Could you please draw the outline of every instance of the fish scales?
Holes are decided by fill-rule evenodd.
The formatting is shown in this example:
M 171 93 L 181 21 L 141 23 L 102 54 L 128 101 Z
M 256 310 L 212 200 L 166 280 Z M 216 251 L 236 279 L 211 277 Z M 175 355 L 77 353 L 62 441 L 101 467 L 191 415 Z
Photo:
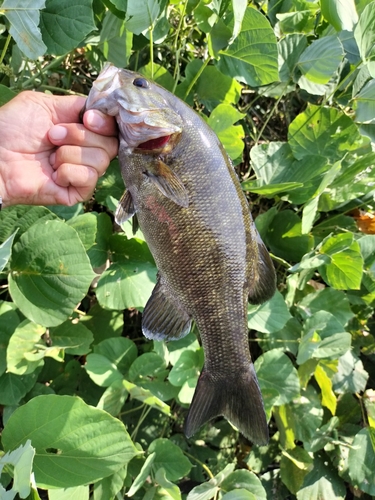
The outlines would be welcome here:
M 147 338 L 172 340 L 188 334 L 192 319 L 196 322 L 203 345 L 205 360 L 185 425 L 185 433 L 190 437 L 207 421 L 218 415 L 224 415 L 247 437 L 257 444 L 265 444 L 268 440 L 268 429 L 261 395 L 249 350 L 247 319 L 247 302 L 259 303 L 270 298 L 275 290 L 275 276 L 272 263 L 255 227 L 244 195 L 232 165 L 216 135 L 200 116 L 182 101 L 161 87 L 130 71 L 107 66 L 99 76 L 90 93 L 86 107 L 97 109 L 117 117 L 120 134 L 119 162 L 127 190 L 116 213 L 117 221 L 122 222 L 135 214 L 158 267 L 158 282 L 143 314 L 143 331 Z

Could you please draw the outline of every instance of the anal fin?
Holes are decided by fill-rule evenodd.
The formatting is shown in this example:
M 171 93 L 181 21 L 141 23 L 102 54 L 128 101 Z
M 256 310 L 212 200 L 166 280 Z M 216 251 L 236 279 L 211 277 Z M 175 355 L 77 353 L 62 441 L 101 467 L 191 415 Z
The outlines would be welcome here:
M 159 159 L 157 159 L 153 165 L 148 167 L 148 168 L 144 173 L 155 185 L 161 192 L 165 196 L 181 207 L 187 208 L 189 204 L 188 194 L 183 184 L 177 175 L 172 170 L 169 166 Z
M 160 275 L 150 298 L 147 303 L 143 312 L 142 319 L 142 329 L 143 333 L 147 338 L 157 340 L 176 340 L 181 338 L 189 333 L 191 326 L 191 319 L 177 299 L 168 290 L 161 276 Z

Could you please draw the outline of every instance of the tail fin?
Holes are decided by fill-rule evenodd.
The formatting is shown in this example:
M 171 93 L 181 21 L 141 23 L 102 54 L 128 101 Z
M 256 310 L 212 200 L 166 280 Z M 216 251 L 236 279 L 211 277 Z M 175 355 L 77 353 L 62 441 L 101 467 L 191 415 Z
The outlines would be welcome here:
M 231 377 L 221 378 L 214 377 L 208 372 L 203 369 L 199 379 L 186 421 L 184 430 L 187 437 L 191 437 L 202 425 L 217 416 L 222 415 L 238 428 L 241 433 L 255 444 L 262 445 L 267 444 L 269 439 L 267 423 L 262 398 L 253 364 L 250 363 L 248 370 L 240 373 L 234 373 Z

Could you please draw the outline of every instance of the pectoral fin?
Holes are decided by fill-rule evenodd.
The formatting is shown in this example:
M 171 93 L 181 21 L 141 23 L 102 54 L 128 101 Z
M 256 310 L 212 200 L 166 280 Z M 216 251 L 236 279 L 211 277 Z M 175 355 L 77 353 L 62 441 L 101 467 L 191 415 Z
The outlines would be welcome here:
M 177 175 L 161 160 L 157 160 L 153 166 L 148 168 L 145 172 L 145 174 L 166 197 L 170 199 L 178 205 L 187 208 L 189 204 L 188 194 L 183 184 Z
M 115 219 L 117 224 L 121 225 L 133 216 L 136 212 L 131 194 L 127 189 L 122 196 L 117 207 L 115 214 Z
M 153 291 L 151 296 L 146 305 L 142 317 L 142 329 L 143 333 L 147 338 L 157 340 L 176 340 L 181 338 L 189 333 L 191 326 L 191 319 L 179 302 L 178 299 L 169 292 L 164 282 L 162 277 L 159 276 L 158 281 Z

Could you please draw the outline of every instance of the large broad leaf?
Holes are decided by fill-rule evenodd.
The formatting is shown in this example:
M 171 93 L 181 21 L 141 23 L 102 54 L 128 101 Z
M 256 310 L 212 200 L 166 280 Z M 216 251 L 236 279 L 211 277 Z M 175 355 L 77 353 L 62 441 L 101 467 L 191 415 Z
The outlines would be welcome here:
M 302 235 L 302 222 L 296 213 L 290 210 L 284 210 L 284 211 L 277 213 L 269 225 L 265 240 L 273 253 L 287 260 L 296 262 L 300 261 L 305 254 L 309 251 L 313 243 L 312 238 L 308 235 Z
M 96 29 L 93 16 L 92 0 L 81 0 L 78 2 L 75 0 L 48 0 L 45 8 L 41 13 L 41 20 L 40 25 L 43 37 L 48 49 L 48 53 L 57 55 L 66 53 L 77 47 L 91 31 Z
M 65 488 L 89 483 L 110 475 L 121 468 L 138 453 L 123 424 L 105 412 L 87 405 L 80 398 L 69 396 L 45 395 L 36 397 L 15 411 L 7 422 L 2 435 L 2 443 L 6 451 L 14 449 L 29 439 L 36 450 L 34 461 L 34 472 L 37 485 L 43 488 Z
M 14 303 L 5 301 L 1 301 L 0 304 L 0 377 L 7 369 L 7 361 L 6 363 L 7 348 L 9 341 L 13 333 L 19 324 L 20 323 L 20 319 L 17 313 L 17 309 Z
M 155 471 L 162 467 L 165 469 L 167 479 L 171 481 L 176 481 L 189 473 L 192 467 L 191 463 L 183 453 L 181 448 L 168 439 L 160 438 L 155 440 L 150 444 L 149 453 L 155 453 L 155 458 L 152 467 Z
M 356 116 L 356 121 L 360 123 L 369 124 L 375 123 L 375 80 L 372 79 L 367 83 L 355 97 L 354 99 L 357 103 Z
M 288 309 L 283 297 L 277 290 L 273 297 L 268 301 L 259 305 L 248 305 L 248 328 L 267 333 L 277 332 L 282 329 L 291 317 Z
M 355 437 L 349 452 L 349 456 L 348 460 L 349 466 L 349 474 L 354 486 L 360 490 L 370 495 L 375 495 L 375 476 L 373 472 L 375 469 L 375 429 L 371 427 L 364 428 Z
M 244 148 L 244 131 L 242 125 L 233 125 L 237 122 L 242 119 L 245 115 L 239 112 L 232 106 L 228 104 L 219 104 L 212 112 L 207 122 L 216 133 L 218 136 L 229 156 L 234 160 L 238 158 L 241 155 Z
M 219 472 L 216 476 L 210 479 L 210 480 L 195 487 L 190 491 L 187 497 L 187 500 L 210 500 L 213 498 L 217 497 L 221 483 L 233 472 L 235 465 L 232 463 L 226 465 L 224 469 Z
M 362 13 L 360 17 L 359 21 L 354 31 L 354 35 L 358 45 L 361 57 L 364 62 L 369 61 L 374 59 L 375 53 L 375 32 L 373 28 L 375 21 L 375 2 L 370 2 L 365 8 Z
M 11 296 L 24 315 L 36 323 L 46 326 L 56 326 L 65 320 L 85 295 L 94 275 L 82 243 L 75 230 L 64 223 L 59 221 L 48 221 L 43 224 L 36 224 L 30 227 L 13 247 L 9 285 Z
M 279 70 L 280 80 L 283 82 L 290 82 L 295 76 L 295 72 L 298 61 L 301 55 L 307 47 L 307 40 L 306 35 L 294 33 L 293 34 L 287 35 L 279 41 L 278 45 L 279 57 Z
M 256 87 L 268 84 L 278 80 L 277 48 L 275 35 L 265 16 L 264 16 L 254 9 L 248 7 L 243 19 L 241 32 L 231 45 L 225 50 L 219 52 L 220 56 L 218 66 L 222 73 L 227 74 L 240 81 Z
M 304 76 L 314 83 L 323 84 L 328 83 L 338 68 L 343 58 L 343 48 L 339 40 L 336 36 L 327 36 L 314 41 L 307 47 L 301 55 L 298 62 L 298 67 Z
M 233 104 L 237 103 L 241 95 L 241 85 L 234 79 L 222 73 L 214 66 L 207 66 L 199 78 L 197 84 L 196 91 L 199 99 L 207 108 L 210 111 L 220 104 Z
M 332 377 L 333 387 L 334 391 L 339 394 L 352 393 L 359 393 L 365 389 L 369 375 L 365 369 L 362 362 L 355 354 L 348 350 L 344 355 L 339 358 L 338 362 L 337 371 Z
M 265 392 L 269 390 L 278 395 L 273 405 L 283 405 L 299 395 L 300 390 L 300 386 L 297 372 L 287 355 L 278 350 L 271 350 L 259 357 L 254 364 L 257 374 L 261 390 Z
M 331 287 L 338 289 L 359 289 L 360 287 L 363 271 L 363 260 L 358 242 L 353 240 L 353 233 L 344 233 L 334 236 L 328 237 L 320 248 L 320 253 L 329 257 L 329 263 L 319 267 L 323 278 Z
M 45 0 L 4 0 L 1 6 L 1 9 L 10 22 L 10 34 L 12 35 L 21 51 L 30 59 L 36 59 L 46 52 L 46 45 L 43 43 L 41 33 L 39 28 L 40 10 L 45 7 Z
M 107 11 L 104 20 L 102 29 L 100 33 L 100 39 L 99 48 L 101 49 L 106 60 L 111 62 L 118 67 L 126 67 L 128 64 L 129 58 L 131 54 L 131 49 L 133 38 L 133 34 L 129 31 L 125 29 L 125 24 L 124 20 L 117 17 L 109 11 Z
M 128 7 L 126 13 L 127 18 L 126 25 L 126 29 L 137 35 L 141 34 L 144 31 L 153 25 L 159 14 L 160 10 L 160 3 L 156 0 L 138 0 L 136 1 L 132 1 L 128 3 Z
M 33 323 L 28 320 L 24 320 L 16 329 L 9 341 L 7 349 L 7 371 L 19 375 L 25 375 L 34 372 L 36 368 L 43 365 L 43 354 L 35 357 L 36 351 L 35 345 L 40 341 L 41 337 L 45 332 L 45 328 L 42 327 Z
M 303 329 L 303 333 L 298 353 L 297 363 L 302 364 L 312 358 L 319 358 L 336 359 L 350 349 L 351 341 L 351 337 L 350 333 L 345 331 L 342 325 L 331 313 L 324 311 L 319 311 L 305 321 Z
M 20 445 L 17 449 L 8 452 L 0 458 L 0 476 L 4 467 L 9 464 L 13 467 L 13 476 L 14 478 L 12 487 L 5 496 L 1 496 L 1 498 L 12 500 L 18 492 L 21 498 L 29 498 L 30 490 L 30 479 L 32 472 L 32 468 L 35 450 L 31 445 L 30 440 L 27 440 L 24 445 Z M 3 492 L 0 488 L 0 496 Z M 10 496 L 13 492 L 14 496 Z
M 41 206 L 34 206 L 32 207 L 24 205 L 14 205 L 16 206 L 7 207 L 6 211 L 0 211 L 0 242 L 4 241 L 8 238 L 18 229 L 15 239 L 16 242 L 24 232 L 34 224 L 57 219 L 56 215 L 46 208 Z
M 330 464 L 325 460 L 324 456 L 317 455 L 313 463 L 312 470 L 305 477 L 302 487 L 298 493 L 297 491 L 297 500 L 310 500 L 331 499 L 344 500 L 346 497 L 346 488 L 344 482 Z
M 222 492 L 228 492 L 232 491 L 233 495 L 233 499 L 237 498 L 241 499 L 241 496 L 237 495 L 239 489 L 247 491 L 252 493 L 257 500 L 267 500 L 267 496 L 263 486 L 261 482 L 257 476 L 252 472 L 248 470 L 242 469 L 233 472 L 222 482 L 221 486 Z
M 302 299 L 298 304 L 299 313 L 306 319 L 311 316 L 313 316 L 320 311 L 326 311 L 334 315 L 337 320 L 344 326 L 348 323 L 348 321 L 354 317 L 354 313 L 351 309 L 349 301 L 346 294 L 342 291 L 327 287 L 314 293 L 310 293 L 304 297 Z
M 358 148 L 362 140 L 357 127 L 350 118 L 340 111 L 334 108 L 326 108 L 311 105 L 302 113 L 298 115 L 290 125 L 288 131 L 289 143 L 296 158 L 301 159 L 312 154 L 319 155 L 325 158 L 329 158 L 333 162 L 342 159 L 347 152 Z
M 5 104 L 15 97 L 18 94 L 4 85 L 0 84 L 0 106 L 4 105 Z
M 11 250 L 14 239 L 18 230 L 16 230 L 11 236 L 0 245 L 0 271 L 2 271 L 8 262 L 11 254 Z
M 321 0 L 320 3 L 321 7 L 321 11 L 325 19 L 338 31 L 344 30 L 348 31 L 352 31 L 354 27 L 358 21 L 358 16 L 354 0 L 347 0 L 344 2 L 341 0 Z

